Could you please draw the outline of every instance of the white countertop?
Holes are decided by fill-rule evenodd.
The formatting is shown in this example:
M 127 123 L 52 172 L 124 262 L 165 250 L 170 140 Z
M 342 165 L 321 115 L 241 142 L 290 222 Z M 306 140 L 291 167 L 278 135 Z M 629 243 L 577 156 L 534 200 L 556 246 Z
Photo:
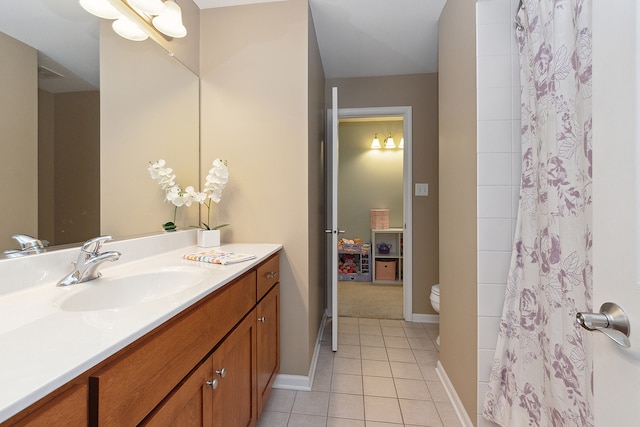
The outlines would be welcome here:
M 101 269 L 103 279 L 65 287 L 57 287 L 56 282 L 62 277 L 56 277 L 25 289 L 0 295 L 0 423 L 94 366 L 209 294 L 255 266 L 282 248 L 280 244 L 226 244 L 216 249 L 241 253 L 256 254 L 256 259 L 229 265 L 216 265 L 182 259 L 182 254 L 204 250 L 195 246 L 186 247 L 131 261 L 108 263 Z M 60 309 L 58 302 L 67 296 L 101 280 L 142 271 L 168 267 L 179 267 L 190 266 L 204 269 L 206 279 L 177 293 L 156 300 L 116 309 L 80 312 L 64 311 Z

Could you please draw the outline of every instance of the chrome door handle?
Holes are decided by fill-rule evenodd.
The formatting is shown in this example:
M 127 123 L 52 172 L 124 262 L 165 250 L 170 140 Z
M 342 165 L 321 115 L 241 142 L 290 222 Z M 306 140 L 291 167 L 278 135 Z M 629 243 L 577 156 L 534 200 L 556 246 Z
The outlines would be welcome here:
M 334 233 L 334 230 L 329 229 L 325 229 L 325 233 L 330 234 Z M 339 234 L 343 234 L 346 233 L 346 230 L 337 230 L 338 235 Z
M 577 322 L 584 328 L 590 331 L 599 331 L 603 333 L 620 345 L 626 348 L 632 346 L 629 340 L 630 330 L 630 326 L 628 317 L 618 305 L 614 303 L 606 302 L 600 308 L 600 313 L 588 313 L 580 312 L 576 314 Z

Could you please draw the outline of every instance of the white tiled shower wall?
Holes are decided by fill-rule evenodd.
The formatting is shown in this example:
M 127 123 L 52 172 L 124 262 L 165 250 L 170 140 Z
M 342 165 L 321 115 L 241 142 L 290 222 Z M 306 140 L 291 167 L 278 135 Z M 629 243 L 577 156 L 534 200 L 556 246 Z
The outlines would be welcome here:
M 478 279 L 478 404 L 477 427 L 495 426 L 480 415 L 495 349 L 506 284 L 518 207 L 521 166 L 520 109 L 520 85 L 517 43 L 515 37 L 514 20 L 519 0 L 476 0 L 477 38 L 477 151 Z

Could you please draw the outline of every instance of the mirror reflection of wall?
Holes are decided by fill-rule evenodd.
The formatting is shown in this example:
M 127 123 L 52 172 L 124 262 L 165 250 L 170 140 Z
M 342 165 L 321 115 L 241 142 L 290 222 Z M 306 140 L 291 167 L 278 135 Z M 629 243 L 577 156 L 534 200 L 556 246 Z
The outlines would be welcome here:
M 342 237 L 349 239 L 360 238 L 365 242 L 371 241 L 370 218 L 370 209 L 382 208 L 390 210 L 390 227 L 402 227 L 403 221 L 403 150 L 399 148 L 393 149 L 370 149 L 375 132 L 384 147 L 384 140 L 391 132 L 398 146 L 403 130 L 403 121 L 399 119 L 380 118 L 373 121 L 369 119 L 341 119 L 339 126 L 338 216 L 340 227 L 347 231 Z

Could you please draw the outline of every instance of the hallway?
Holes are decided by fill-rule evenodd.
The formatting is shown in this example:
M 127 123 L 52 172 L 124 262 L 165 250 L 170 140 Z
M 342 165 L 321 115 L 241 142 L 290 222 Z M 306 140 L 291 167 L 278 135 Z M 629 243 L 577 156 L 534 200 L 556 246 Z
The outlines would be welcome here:
M 438 354 L 435 344 L 439 325 L 380 319 L 340 317 L 339 322 L 339 351 L 334 354 L 331 350 L 331 319 L 325 326 L 312 391 L 298 391 L 274 389 L 263 413 L 257 423 L 258 427 L 380 427 L 417 426 L 454 427 L 461 426 L 435 370 Z

